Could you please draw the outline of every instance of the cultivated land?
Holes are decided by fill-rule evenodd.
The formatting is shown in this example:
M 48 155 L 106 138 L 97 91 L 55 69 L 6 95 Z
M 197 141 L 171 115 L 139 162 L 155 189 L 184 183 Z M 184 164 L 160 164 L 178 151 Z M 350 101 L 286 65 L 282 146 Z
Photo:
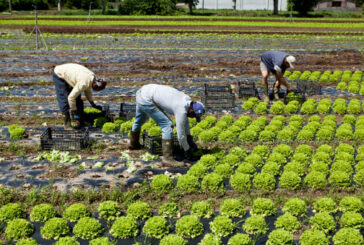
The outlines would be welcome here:
M 34 24 L 30 16 L 0 16 L 0 186 L 0 240 L 5 242 L 31 236 L 40 244 L 54 244 L 61 236 L 75 236 L 80 244 L 88 244 L 90 240 L 103 236 L 118 244 L 159 244 L 160 239 L 168 234 L 177 234 L 190 244 L 228 244 L 234 244 L 232 237 L 239 233 L 249 234 L 236 240 L 252 239 L 250 244 L 341 244 L 342 239 L 353 239 L 346 244 L 363 244 L 364 222 L 364 161 L 364 48 L 364 22 L 360 19 L 302 19 L 250 17 L 152 17 L 94 16 L 91 22 L 86 22 L 87 16 L 39 16 L 40 29 L 49 49 L 35 50 L 34 35 L 26 42 Z M 201 100 L 204 84 L 230 85 L 234 94 L 235 106 L 228 108 L 211 108 L 201 123 L 191 122 L 191 132 L 202 151 L 202 157 L 188 168 L 159 168 L 160 157 L 147 154 L 145 150 L 127 152 L 128 136 L 132 123 L 131 118 L 119 119 L 120 103 L 133 106 L 135 93 L 143 84 L 156 83 L 174 86 L 197 100 Z M 48 126 L 60 128 L 62 124 L 51 74 L 54 65 L 76 61 L 110 80 L 105 91 L 94 93 L 96 103 L 110 106 L 116 126 L 102 129 L 102 122 L 89 122 L 90 144 L 88 148 L 65 153 L 55 152 L 45 155 L 40 146 L 40 135 Z M 253 99 L 239 98 L 237 83 L 247 81 L 255 84 L 261 95 L 259 57 L 265 50 L 281 50 L 297 56 L 297 67 L 284 75 L 294 89 L 300 81 L 309 81 L 322 87 L 322 94 L 309 96 L 304 103 L 274 101 L 267 104 Z M 67 227 L 60 233 L 51 233 L 44 223 L 54 216 L 67 218 Z M 17 234 L 24 228 L 11 228 L 13 218 L 26 218 L 36 230 Z M 80 229 L 93 230 L 80 221 L 75 225 L 79 217 L 90 216 L 102 225 L 86 235 Z M 56 211 L 37 211 L 42 218 L 38 219 L 31 215 L 35 206 L 43 203 L 51 204 Z M 14 139 L 14 123 L 25 129 L 26 138 Z M 150 135 L 159 133 L 153 121 L 142 128 Z M 80 208 L 73 212 L 65 210 L 74 203 L 83 203 L 90 213 Z M 181 244 L 169 237 L 172 241 L 163 244 Z M 270 76 L 270 88 L 275 80 Z M 8 205 L 17 202 L 21 207 Z M 102 203 L 109 200 L 117 203 Z M 190 217 L 191 213 L 199 218 Z

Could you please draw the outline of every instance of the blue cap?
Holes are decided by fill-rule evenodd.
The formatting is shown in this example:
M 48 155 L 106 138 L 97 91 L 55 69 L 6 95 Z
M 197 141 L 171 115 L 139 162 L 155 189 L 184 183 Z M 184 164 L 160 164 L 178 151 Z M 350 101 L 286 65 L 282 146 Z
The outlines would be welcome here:
M 201 114 L 202 116 L 205 112 L 205 108 L 203 104 L 200 102 L 197 101 L 193 102 L 193 110 L 195 114 L 196 117 L 196 121 L 199 122 L 201 121 Z

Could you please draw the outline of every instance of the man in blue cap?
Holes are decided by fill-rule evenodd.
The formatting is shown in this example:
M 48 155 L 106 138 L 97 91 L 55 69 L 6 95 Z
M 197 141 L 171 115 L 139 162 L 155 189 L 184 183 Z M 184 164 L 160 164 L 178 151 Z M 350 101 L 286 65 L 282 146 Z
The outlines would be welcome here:
M 129 149 L 132 150 L 140 149 L 141 147 L 139 140 L 140 132 L 142 126 L 147 120 L 149 116 L 162 128 L 162 150 L 163 154 L 162 159 L 162 166 L 166 167 L 177 166 L 183 166 L 184 164 L 175 161 L 173 157 L 173 123 L 167 114 L 174 115 L 176 120 L 177 136 L 180 145 L 188 156 L 192 156 L 193 152 L 197 150 L 197 145 L 193 142 L 193 138 L 190 134 L 190 129 L 188 117 L 193 118 L 195 117 L 198 122 L 201 120 L 201 115 L 205 114 L 205 107 L 201 102 L 193 101 L 189 96 L 178 90 L 169 86 L 153 84 L 145 85 L 136 92 L 136 114 L 134 123 L 130 135 L 130 142 Z

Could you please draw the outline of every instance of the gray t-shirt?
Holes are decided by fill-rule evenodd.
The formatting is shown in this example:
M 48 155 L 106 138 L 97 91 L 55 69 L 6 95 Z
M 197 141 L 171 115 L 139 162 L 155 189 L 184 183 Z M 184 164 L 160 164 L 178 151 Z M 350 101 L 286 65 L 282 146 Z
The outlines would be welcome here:
M 285 64 L 284 63 L 284 59 L 289 56 L 289 54 L 285 52 L 277 51 L 266 51 L 268 52 L 264 52 L 261 57 L 261 61 L 265 64 L 269 71 L 270 71 L 275 74 L 278 71 L 284 73 L 287 68 Z

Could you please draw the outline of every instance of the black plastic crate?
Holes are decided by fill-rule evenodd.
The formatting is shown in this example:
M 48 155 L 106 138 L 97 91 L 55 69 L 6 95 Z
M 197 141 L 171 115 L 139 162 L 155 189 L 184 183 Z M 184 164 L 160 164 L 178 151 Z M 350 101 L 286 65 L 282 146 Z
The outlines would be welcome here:
M 235 106 L 235 96 L 232 92 L 230 85 L 210 85 L 204 84 L 204 86 L 203 90 L 201 94 L 201 100 L 207 109 L 227 109 L 234 108 Z
M 64 151 L 79 150 L 83 149 L 87 147 L 89 142 L 89 132 L 87 128 L 83 130 L 70 130 L 56 129 L 48 127 L 41 135 L 40 139 L 41 145 L 42 150 L 50 150 L 55 149 Z
M 295 92 L 293 93 L 295 94 L 289 95 L 291 94 L 287 94 L 284 99 L 284 103 L 287 104 L 291 101 L 297 100 L 295 101 L 297 101 L 301 104 L 305 102 L 306 98 L 305 93 L 304 93 L 297 91 Z
M 127 120 L 131 120 L 134 116 L 135 118 L 136 108 L 136 104 L 126 103 L 122 103 L 121 102 L 120 107 L 119 117 L 123 118 Z
M 243 98 L 246 99 L 252 97 L 259 97 L 258 94 L 258 92 L 254 82 L 244 81 L 242 82 L 238 82 L 238 94 L 239 98 Z
M 317 82 L 307 81 L 298 81 L 297 84 L 297 91 L 304 93 L 309 96 L 316 95 L 320 95 L 322 91 L 322 87 L 321 85 L 316 83 Z
M 142 139 L 142 143 L 145 150 L 146 150 L 150 153 L 156 155 L 162 155 L 162 136 L 148 136 L 147 132 L 143 132 Z M 176 136 L 173 136 L 173 140 L 174 144 L 173 149 L 174 147 L 174 153 L 180 152 L 180 148 L 179 143 Z
M 88 114 L 84 113 L 84 119 L 85 121 L 90 123 L 93 124 L 93 123 L 96 118 L 103 117 L 107 118 L 109 121 L 113 121 L 113 116 L 110 112 L 110 108 L 109 105 L 105 105 L 103 106 L 102 107 L 102 111 L 100 113 L 96 113 Z

